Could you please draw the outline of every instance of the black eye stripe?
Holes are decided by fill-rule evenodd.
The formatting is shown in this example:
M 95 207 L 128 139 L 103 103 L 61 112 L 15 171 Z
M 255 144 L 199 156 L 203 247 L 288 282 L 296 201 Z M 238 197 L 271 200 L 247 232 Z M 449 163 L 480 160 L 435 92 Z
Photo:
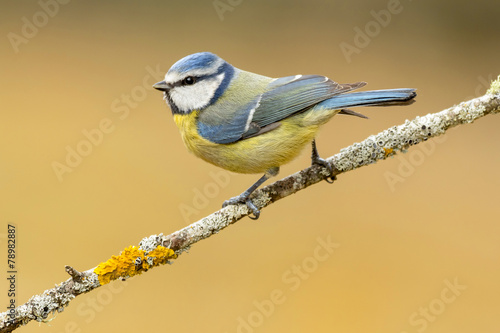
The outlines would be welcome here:
M 185 86 L 187 86 L 192 85 L 202 79 L 202 77 L 188 76 L 183 79 L 178 81 L 171 85 L 174 87 Z
M 203 80 L 212 78 L 220 74 L 221 74 L 222 71 L 220 69 L 219 71 L 213 74 L 200 76 L 188 76 L 172 84 L 173 87 L 184 86 L 188 86 Z M 194 79 L 194 82 L 190 84 L 186 83 L 185 80 L 187 79 L 190 78 Z
M 197 78 L 192 76 L 187 76 L 189 77 L 184 78 L 181 83 L 184 85 L 193 85 L 195 82 L 196 84 Z

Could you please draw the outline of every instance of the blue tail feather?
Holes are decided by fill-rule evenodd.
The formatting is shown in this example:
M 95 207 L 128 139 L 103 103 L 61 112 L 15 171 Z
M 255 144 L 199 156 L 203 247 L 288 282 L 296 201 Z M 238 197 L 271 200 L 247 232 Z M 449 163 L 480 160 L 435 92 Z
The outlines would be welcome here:
M 370 91 L 356 92 L 337 95 L 316 105 L 316 107 L 323 109 L 339 109 L 360 106 L 378 106 L 401 105 L 407 105 L 413 103 L 413 99 L 416 95 L 415 89 L 405 88 L 398 89 L 391 89 Z

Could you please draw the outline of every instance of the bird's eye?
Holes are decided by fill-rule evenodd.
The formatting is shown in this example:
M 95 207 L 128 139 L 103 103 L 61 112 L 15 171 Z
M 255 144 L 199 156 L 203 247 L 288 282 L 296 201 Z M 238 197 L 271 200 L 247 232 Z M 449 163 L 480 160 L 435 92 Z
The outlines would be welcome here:
M 189 76 L 184 79 L 183 79 L 182 83 L 185 85 L 193 85 L 196 81 L 195 77 Z

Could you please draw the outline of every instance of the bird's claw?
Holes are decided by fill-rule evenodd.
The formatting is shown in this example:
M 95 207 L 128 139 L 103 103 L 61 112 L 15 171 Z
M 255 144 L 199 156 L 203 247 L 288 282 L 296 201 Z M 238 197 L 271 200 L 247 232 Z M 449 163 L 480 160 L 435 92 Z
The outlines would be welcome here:
M 258 219 L 260 215 L 260 211 L 252 201 L 248 198 L 247 199 L 245 202 L 249 210 L 253 212 L 251 213 L 255 216 L 253 218 L 250 214 L 249 217 L 251 219 L 256 220 Z
M 260 215 L 260 211 L 253 202 L 252 202 L 250 198 L 243 196 L 240 195 L 229 199 L 224 202 L 222 206 L 223 208 L 229 205 L 234 205 L 243 203 L 247 206 L 249 210 L 254 216 L 253 218 L 251 215 L 247 216 L 251 219 L 256 220 L 258 219 Z
M 325 180 L 329 183 L 333 183 L 336 179 L 332 165 L 329 163 L 324 159 L 320 157 L 319 156 L 317 149 L 315 140 L 313 140 L 312 143 L 312 153 L 311 155 L 312 165 L 318 165 L 324 167 L 328 170 L 329 174 L 329 175 L 325 176 Z
M 333 168 L 330 163 L 328 163 L 325 159 L 321 158 L 318 156 L 317 156 L 312 160 L 312 164 L 314 165 L 318 165 L 326 168 L 328 171 L 330 175 L 326 176 L 325 179 L 328 183 L 332 184 L 336 179 L 336 176 L 332 173 L 334 173 Z

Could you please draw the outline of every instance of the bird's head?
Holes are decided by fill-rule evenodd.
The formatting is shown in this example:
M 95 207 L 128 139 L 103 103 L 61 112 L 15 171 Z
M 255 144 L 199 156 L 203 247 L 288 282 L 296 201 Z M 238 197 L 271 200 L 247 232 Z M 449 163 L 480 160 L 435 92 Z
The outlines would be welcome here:
M 235 68 L 225 61 L 216 55 L 208 52 L 202 52 L 190 55 L 183 58 L 174 64 L 165 75 L 165 80 L 157 83 L 153 85 L 154 88 L 164 92 L 165 98 L 171 109 L 174 114 L 184 114 L 192 112 L 194 110 L 201 110 L 215 103 L 219 97 L 223 94 L 230 82 L 234 74 Z

